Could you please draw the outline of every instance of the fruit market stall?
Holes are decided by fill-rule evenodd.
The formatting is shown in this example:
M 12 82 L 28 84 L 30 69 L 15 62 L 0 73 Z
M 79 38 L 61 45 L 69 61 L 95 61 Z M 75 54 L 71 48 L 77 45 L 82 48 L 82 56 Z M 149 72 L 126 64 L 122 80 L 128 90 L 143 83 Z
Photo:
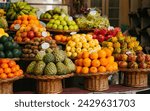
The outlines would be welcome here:
M 148 81 L 148 75 L 150 71 L 150 55 L 144 53 L 139 41 L 134 37 L 123 34 L 120 28 L 111 26 L 107 17 L 103 17 L 99 11 L 93 10 L 89 10 L 87 14 L 76 17 L 69 15 L 64 9 L 57 7 L 46 11 L 37 16 L 37 12 L 41 9 L 32 6 L 26 2 L 14 2 L 16 3 L 11 3 L 7 10 L 0 9 L 0 29 L 0 93 L 20 93 L 15 91 L 17 90 L 17 85 L 26 86 L 20 89 L 21 93 L 29 90 L 29 93 L 49 94 L 60 93 L 98 93 L 126 93 L 132 91 L 137 92 L 141 90 L 147 90 L 149 86 Z M 118 85 L 109 84 L 114 80 Z M 32 85 L 34 90 L 30 92 L 30 88 Z M 122 78 L 114 78 L 119 75 Z M 12 24 L 7 24 L 10 20 Z M 123 84 L 118 82 L 123 80 Z M 13 82 L 16 85 L 13 87 Z

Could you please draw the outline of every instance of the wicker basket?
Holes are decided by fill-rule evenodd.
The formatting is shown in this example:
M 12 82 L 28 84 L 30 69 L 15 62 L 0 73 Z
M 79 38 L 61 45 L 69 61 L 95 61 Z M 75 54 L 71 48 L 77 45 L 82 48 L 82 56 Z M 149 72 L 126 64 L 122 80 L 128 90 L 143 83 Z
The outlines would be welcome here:
M 4 80 L 0 80 L 0 94 L 12 94 L 13 92 L 13 82 L 19 79 L 23 78 L 23 76 L 19 76 L 21 77 L 17 77 L 9 79 Z
M 78 76 L 84 76 L 85 77 L 85 81 L 84 86 L 85 84 L 85 89 L 92 91 L 101 91 L 108 90 L 109 89 L 108 78 L 110 75 L 117 73 L 117 71 L 113 72 L 109 72 L 103 73 L 87 74 L 75 74 Z
M 150 71 L 150 69 L 120 69 L 120 72 L 121 70 L 124 74 L 124 80 L 123 85 L 133 87 L 147 87 L 148 85 L 148 75 Z
M 36 79 L 37 80 L 37 84 L 36 87 L 37 93 L 42 94 L 54 94 L 61 93 L 63 91 L 62 84 L 62 79 L 67 78 L 74 76 L 73 72 L 72 74 L 63 75 L 59 76 L 37 76 L 26 74 L 25 76 L 28 78 Z

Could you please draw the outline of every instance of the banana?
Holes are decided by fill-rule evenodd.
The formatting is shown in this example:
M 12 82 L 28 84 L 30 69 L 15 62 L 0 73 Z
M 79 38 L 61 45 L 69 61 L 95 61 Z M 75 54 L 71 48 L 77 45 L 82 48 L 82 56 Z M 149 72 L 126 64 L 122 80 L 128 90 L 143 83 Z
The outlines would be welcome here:
M 10 20 L 14 20 L 15 16 L 16 16 L 16 12 L 15 12 L 10 16 Z
M 12 5 L 14 10 L 17 11 L 18 11 L 17 6 L 16 8 L 16 4 L 14 4 Z
M 26 10 L 22 10 L 21 12 L 25 13 L 23 14 L 28 14 L 30 12 Z
M 27 4 L 24 8 L 24 10 L 31 10 L 31 7 L 28 5 Z
M 13 8 L 12 10 L 11 8 L 9 11 L 8 9 L 7 16 L 8 16 L 12 15 L 14 12 Z
M 25 15 L 21 10 L 20 15 Z

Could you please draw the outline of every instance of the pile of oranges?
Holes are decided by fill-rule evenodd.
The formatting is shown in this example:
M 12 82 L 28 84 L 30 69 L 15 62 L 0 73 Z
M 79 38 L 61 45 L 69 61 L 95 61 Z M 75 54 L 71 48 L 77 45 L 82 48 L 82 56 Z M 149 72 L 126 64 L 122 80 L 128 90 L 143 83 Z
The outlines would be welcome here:
M 112 51 L 110 49 L 106 48 L 101 50 L 100 50 L 97 52 L 88 53 L 90 52 L 83 52 L 78 55 L 77 60 L 75 60 L 76 68 L 76 73 L 78 74 L 83 73 L 81 74 L 96 73 L 101 73 L 110 72 L 118 70 L 118 65 L 115 61 L 114 63 L 114 57 L 112 55 Z
M 19 65 L 17 65 L 15 61 L 7 59 L 0 59 L 0 79 L 4 79 L 17 77 L 23 75 L 23 71 L 21 70 Z
M 19 23 L 20 27 L 25 26 L 32 26 L 33 24 L 38 26 L 41 27 L 41 25 L 37 17 L 33 15 L 20 15 L 16 18 L 18 19 L 13 22 L 13 23 L 10 27 L 11 30 L 15 30 L 15 28 L 14 28 L 17 23 L 18 25 Z
M 55 38 L 56 42 L 59 42 L 66 43 L 72 38 L 67 36 L 61 35 L 55 35 L 54 40 Z

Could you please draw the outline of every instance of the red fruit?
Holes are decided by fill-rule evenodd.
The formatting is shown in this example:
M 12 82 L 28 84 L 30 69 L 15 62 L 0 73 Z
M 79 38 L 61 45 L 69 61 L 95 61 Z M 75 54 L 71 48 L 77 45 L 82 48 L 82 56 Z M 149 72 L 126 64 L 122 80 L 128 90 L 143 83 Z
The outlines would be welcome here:
M 105 39 L 106 38 L 102 35 L 98 35 L 97 38 L 99 42 L 103 42 Z
M 131 62 L 135 62 L 137 57 L 136 55 L 130 54 L 128 56 L 128 61 Z
M 105 37 L 105 39 L 106 41 L 114 36 L 110 35 L 109 35 Z
M 146 62 L 150 62 L 150 55 L 146 54 L 145 59 Z
M 119 67 L 122 68 L 127 68 L 128 64 L 126 61 L 119 61 L 118 64 Z
M 137 59 L 138 62 L 145 62 L 145 54 L 138 54 Z
M 99 35 L 100 34 L 104 36 L 107 34 L 108 30 L 106 29 L 100 29 L 99 31 Z
M 27 37 L 27 32 L 22 32 L 21 35 L 22 39 L 23 38 Z
M 28 37 L 30 38 L 34 38 L 35 35 L 33 31 L 29 31 L 27 34 Z
M 95 29 L 94 32 L 95 35 L 99 35 L 99 29 Z
M 143 62 L 142 62 L 140 63 L 139 63 L 138 67 L 143 69 L 147 68 L 147 64 Z
M 93 37 L 93 39 L 96 39 L 97 37 L 98 36 L 94 34 Z

